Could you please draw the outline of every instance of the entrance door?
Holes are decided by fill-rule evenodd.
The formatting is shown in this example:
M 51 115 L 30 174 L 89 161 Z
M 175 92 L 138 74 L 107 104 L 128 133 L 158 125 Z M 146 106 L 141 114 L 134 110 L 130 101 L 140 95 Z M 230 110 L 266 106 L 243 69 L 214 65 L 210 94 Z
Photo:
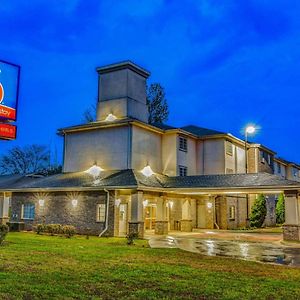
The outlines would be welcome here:
M 119 235 L 122 236 L 126 236 L 127 232 L 127 217 L 128 205 L 126 204 L 120 204 L 119 209 Z
M 155 229 L 156 213 L 156 205 L 149 205 L 145 207 L 145 228 L 146 230 L 150 230 Z

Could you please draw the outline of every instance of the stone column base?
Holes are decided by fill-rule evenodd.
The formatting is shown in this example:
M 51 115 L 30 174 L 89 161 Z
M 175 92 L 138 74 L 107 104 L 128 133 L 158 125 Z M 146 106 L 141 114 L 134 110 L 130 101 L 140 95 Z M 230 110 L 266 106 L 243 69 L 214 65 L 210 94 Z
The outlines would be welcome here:
M 7 217 L 2 217 L 4 218 L 0 218 L 0 224 L 7 224 L 9 222 L 9 218 Z
M 168 221 L 156 221 L 155 224 L 155 234 L 160 235 L 164 235 L 168 234 Z
M 129 234 L 135 234 L 139 237 L 137 238 L 143 238 L 144 236 L 144 222 L 129 222 Z
M 181 227 L 181 231 L 184 232 L 192 232 L 192 220 L 182 220 L 180 221 Z
M 283 239 L 289 241 L 300 241 L 300 225 L 283 225 Z

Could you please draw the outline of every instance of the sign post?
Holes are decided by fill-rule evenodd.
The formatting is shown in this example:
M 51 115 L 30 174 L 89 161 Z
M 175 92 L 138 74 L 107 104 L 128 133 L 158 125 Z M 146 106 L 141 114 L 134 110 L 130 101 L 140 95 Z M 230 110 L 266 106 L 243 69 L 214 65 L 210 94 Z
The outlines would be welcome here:
M 0 60 L 0 139 L 11 140 L 16 138 L 16 126 L 10 124 L 7 122 L 13 122 L 17 120 L 17 112 L 19 91 L 20 71 L 20 66 Z

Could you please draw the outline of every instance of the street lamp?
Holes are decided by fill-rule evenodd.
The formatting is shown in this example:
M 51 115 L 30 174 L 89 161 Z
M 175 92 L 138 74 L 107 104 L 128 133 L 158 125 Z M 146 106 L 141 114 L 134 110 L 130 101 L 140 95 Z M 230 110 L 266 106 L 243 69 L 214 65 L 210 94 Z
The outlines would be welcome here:
M 256 128 L 254 126 L 250 125 L 251 126 L 247 126 L 245 130 L 245 172 L 247 175 L 248 171 L 248 145 L 247 147 L 248 139 L 248 134 L 253 134 L 256 130 Z

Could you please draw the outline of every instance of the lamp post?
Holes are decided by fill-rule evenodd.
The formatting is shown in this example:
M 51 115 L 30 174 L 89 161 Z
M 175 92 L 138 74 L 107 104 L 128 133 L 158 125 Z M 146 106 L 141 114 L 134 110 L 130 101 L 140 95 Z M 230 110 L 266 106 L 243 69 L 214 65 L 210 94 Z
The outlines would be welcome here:
M 254 126 L 247 126 L 245 130 L 245 172 L 247 175 L 248 171 L 248 145 L 247 147 L 248 139 L 248 134 L 253 134 L 255 131 L 256 130 Z

